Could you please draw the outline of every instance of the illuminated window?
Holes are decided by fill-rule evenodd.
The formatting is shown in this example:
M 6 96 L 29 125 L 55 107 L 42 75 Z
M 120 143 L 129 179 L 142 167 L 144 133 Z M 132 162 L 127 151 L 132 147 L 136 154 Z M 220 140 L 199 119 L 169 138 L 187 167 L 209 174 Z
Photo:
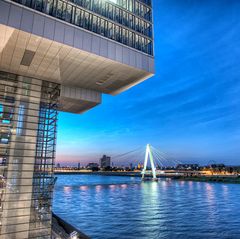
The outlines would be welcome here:
M 20 105 L 19 108 L 18 118 L 17 125 L 16 134 L 18 135 L 22 135 L 23 126 L 24 116 L 24 105 Z

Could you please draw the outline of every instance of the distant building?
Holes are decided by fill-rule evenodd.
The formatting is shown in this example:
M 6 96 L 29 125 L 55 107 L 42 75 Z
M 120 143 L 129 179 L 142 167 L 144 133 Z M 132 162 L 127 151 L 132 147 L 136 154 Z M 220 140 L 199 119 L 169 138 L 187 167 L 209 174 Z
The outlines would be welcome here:
M 80 169 L 80 161 L 78 164 L 78 169 Z
M 185 169 L 190 170 L 198 170 L 199 169 L 199 165 L 197 164 L 178 164 L 176 167 L 176 169 L 181 170 L 187 170 Z
M 142 167 L 142 166 L 139 162 L 137 168 L 139 171 Z
M 131 162 L 129 166 L 130 170 L 134 169 L 133 168 L 133 164 Z
M 91 170 L 95 171 L 99 169 L 99 164 L 97 163 L 89 163 L 86 167 L 87 169 L 91 169 Z
M 100 160 L 100 168 L 106 168 L 111 166 L 111 157 L 104 155 L 103 156 Z
M 57 168 L 60 168 L 61 167 L 59 162 L 58 164 L 57 162 Z
M 225 168 L 226 167 L 225 164 L 212 164 L 208 166 L 210 166 L 210 168 Z

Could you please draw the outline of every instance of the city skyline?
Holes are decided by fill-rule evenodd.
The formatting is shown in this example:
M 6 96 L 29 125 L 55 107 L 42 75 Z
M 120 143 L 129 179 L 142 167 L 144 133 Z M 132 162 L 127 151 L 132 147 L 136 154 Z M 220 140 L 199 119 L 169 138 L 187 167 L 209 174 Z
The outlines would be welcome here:
M 211 160 L 231 164 L 239 164 L 239 146 L 240 136 L 239 117 L 240 107 L 238 93 L 240 86 L 238 79 L 240 74 L 237 61 L 240 54 L 237 44 L 240 34 L 237 30 L 239 26 L 239 15 L 237 10 L 240 4 L 238 1 L 166 1 L 153 0 L 154 12 L 155 44 L 155 61 L 156 75 L 149 80 L 115 97 L 103 95 L 103 104 L 93 109 L 86 114 L 78 116 L 64 113 L 59 114 L 57 154 L 57 162 L 87 162 L 99 158 L 103 153 L 112 156 L 126 152 L 149 143 L 167 153 L 179 158 L 205 163 Z

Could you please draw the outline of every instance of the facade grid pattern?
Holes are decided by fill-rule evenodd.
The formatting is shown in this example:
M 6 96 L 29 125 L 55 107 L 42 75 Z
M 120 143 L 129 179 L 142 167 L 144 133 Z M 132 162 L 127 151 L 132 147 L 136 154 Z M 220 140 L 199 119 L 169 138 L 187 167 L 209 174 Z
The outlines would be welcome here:
M 51 238 L 51 211 L 52 193 L 54 182 L 53 168 L 55 156 L 57 110 L 59 91 L 59 85 L 45 81 L 15 75 L 10 73 L 0 72 L 0 183 L 0 238 Z

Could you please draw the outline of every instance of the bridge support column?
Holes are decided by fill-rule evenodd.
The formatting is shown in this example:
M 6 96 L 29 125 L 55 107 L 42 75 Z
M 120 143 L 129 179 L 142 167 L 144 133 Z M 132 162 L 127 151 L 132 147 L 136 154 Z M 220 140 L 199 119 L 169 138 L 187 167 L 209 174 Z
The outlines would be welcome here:
M 153 181 L 157 181 L 158 180 L 156 176 L 156 169 L 154 163 L 153 157 L 150 144 L 147 144 L 146 149 L 144 164 L 144 167 L 142 171 L 142 180 L 145 180 L 145 176 L 147 167 L 148 159 L 150 159 L 150 161 L 152 172 Z

